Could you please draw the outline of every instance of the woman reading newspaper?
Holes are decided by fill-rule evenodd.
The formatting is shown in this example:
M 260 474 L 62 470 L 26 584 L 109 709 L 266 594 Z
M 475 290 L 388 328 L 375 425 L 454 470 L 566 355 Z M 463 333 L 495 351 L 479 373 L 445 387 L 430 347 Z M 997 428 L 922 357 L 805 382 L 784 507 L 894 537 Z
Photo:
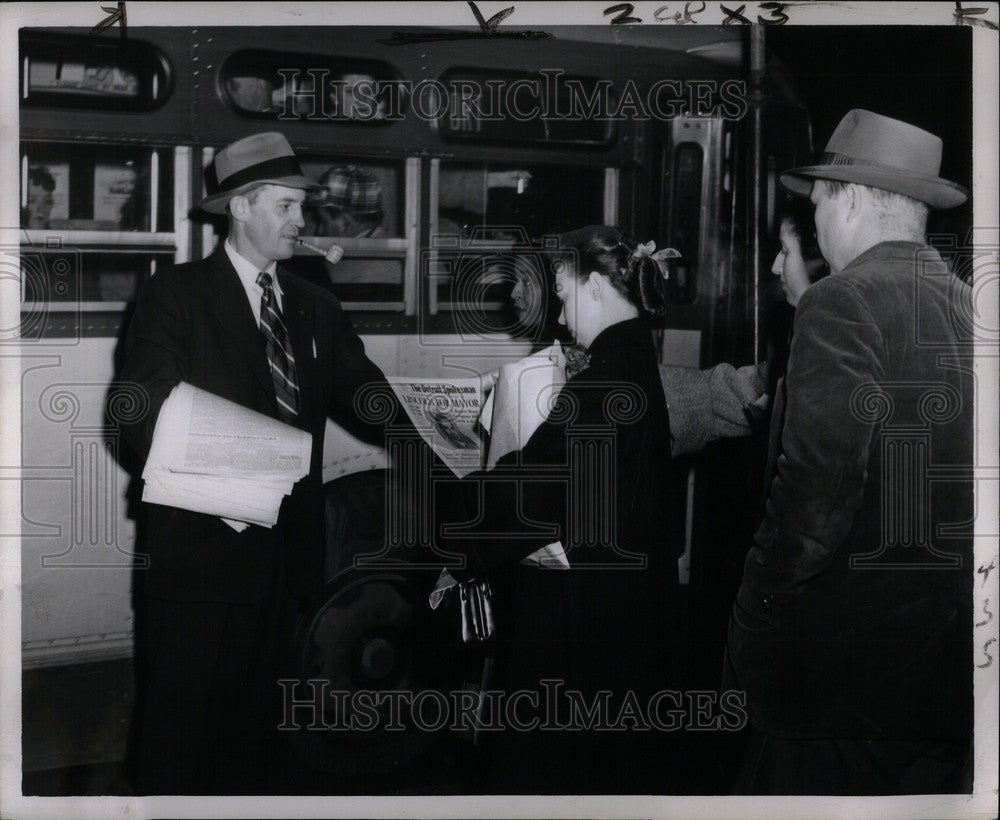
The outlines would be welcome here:
M 473 474 L 437 494 L 447 499 L 441 518 L 448 526 L 438 545 L 464 558 L 464 567 L 451 571 L 467 588 L 516 567 L 515 594 L 495 600 L 496 631 L 507 647 L 482 723 L 493 730 L 481 734 L 488 749 L 488 790 L 501 793 L 660 792 L 672 790 L 676 771 L 661 752 L 677 745 L 680 733 L 669 731 L 676 703 L 676 600 L 678 543 L 671 533 L 671 463 L 669 422 L 648 320 L 665 309 L 666 252 L 630 242 L 616 229 L 596 225 L 563 235 L 560 249 L 546 254 L 552 290 L 561 304 L 560 320 L 587 351 L 588 364 L 565 383 L 547 417 L 521 449 L 502 457 L 493 470 Z

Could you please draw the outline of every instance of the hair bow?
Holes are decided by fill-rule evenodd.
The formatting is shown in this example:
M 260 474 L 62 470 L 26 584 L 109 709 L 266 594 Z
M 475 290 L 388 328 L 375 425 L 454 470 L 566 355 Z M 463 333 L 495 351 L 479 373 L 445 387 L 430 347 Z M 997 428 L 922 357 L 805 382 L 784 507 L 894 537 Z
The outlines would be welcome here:
M 659 251 L 656 251 L 655 241 L 651 240 L 645 243 L 639 243 L 632 255 L 633 258 L 640 259 L 647 257 L 651 258 L 657 265 L 664 279 L 669 279 L 669 271 L 665 260 L 682 256 L 677 250 L 671 248 L 665 248 Z

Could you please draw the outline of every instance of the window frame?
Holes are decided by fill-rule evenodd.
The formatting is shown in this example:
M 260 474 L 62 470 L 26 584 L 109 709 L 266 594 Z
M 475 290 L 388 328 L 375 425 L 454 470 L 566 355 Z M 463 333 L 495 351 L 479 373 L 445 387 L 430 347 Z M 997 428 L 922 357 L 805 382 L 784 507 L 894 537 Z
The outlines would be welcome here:
M 74 251 L 81 253 L 153 253 L 172 254 L 172 263 L 177 264 L 190 260 L 190 235 L 191 225 L 189 220 L 191 180 L 190 146 L 142 145 L 151 151 L 150 193 L 151 207 L 151 225 L 156 215 L 155 203 L 159 201 L 160 186 L 163 182 L 158 172 L 160 151 L 173 151 L 173 231 L 126 231 L 47 228 L 43 229 L 21 228 L 21 252 Z M 132 303 L 128 301 L 79 300 L 75 301 L 47 301 L 30 304 L 32 309 L 44 311 L 49 314 L 86 313 L 98 312 L 124 314 Z M 28 154 L 22 157 L 21 177 L 22 197 L 27 185 Z M 71 141 L 51 141 L 25 140 L 20 144 L 59 145 L 73 145 Z M 23 314 L 29 305 L 26 301 L 26 282 L 22 277 L 21 290 L 21 309 Z M 149 275 L 155 274 L 158 260 L 155 255 L 150 261 Z M 115 146 L 111 141 L 100 145 Z
M 438 269 L 441 251 L 446 250 L 444 246 L 432 244 L 425 256 L 425 263 L 422 267 L 421 284 L 425 284 L 426 293 L 425 306 L 428 317 L 438 316 L 444 313 L 453 313 L 472 303 L 448 301 L 438 299 L 438 285 L 432 280 L 439 275 L 431 272 Z M 618 199 L 621 172 L 618 167 L 603 167 L 603 179 L 601 205 L 604 225 L 616 225 L 618 221 Z M 441 158 L 431 158 L 430 163 L 430 173 L 428 203 L 428 237 L 435 238 L 439 233 L 440 180 Z M 461 248 L 473 252 L 480 250 L 484 253 L 499 253 L 514 248 L 517 244 L 514 240 L 506 241 L 500 240 L 478 241 L 470 238 Z M 486 303 L 477 307 L 492 310 L 502 310 L 504 305 L 500 303 Z
M 235 50 L 225 58 L 217 73 L 216 93 L 223 104 L 236 115 L 247 119 L 283 122 L 282 111 L 255 111 L 239 105 L 230 91 L 228 81 L 233 70 L 238 70 L 244 64 L 255 69 L 255 76 L 272 71 L 279 76 L 278 69 L 297 67 L 298 74 L 310 77 L 313 83 L 320 81 L 326 83 L 328 77 L 355 74 L 371 76 L 376 82 L 401 83 L 402 78 L 398 70 L 391 63 L 366 57 L 334 56 L 327 54 L 300 54 L 274 49 L 254 49 Z M 324 116 L 320 110 L 313 116 L 294 116 L 295 122 L 320 123 L 339 125 L 386 126 L 405 119 L 407 104 L 406 94 L 400 93 L 398 116 L 361 118 Z M 324 71 L 319 81 L 313 71 Z M 319 97 L 321 93 L 315 89 L 311 93 Z
M 20 31 L 20 103 L 25 107 L 67 109 L 75 111 L 149 113 L 160 108 L 170 99 L 175 81 L 173 68 L 165 53 L 155 44 L 139 39 L 130 38 L 123 44 L 117 39 L 100 38 L 87 35 L 62 34 L 29 30 Z M 103 52 L 117 65 L 130 68 L 139 77 L 140 93 L 136 98 L 105 96 L 95 93 L 43 90 L 32 91 L 30 84 L 30 72 L 32 60 L 39 61 L 44 57 L 51 60 L 51 55 L 58 55 L 58 63 L 76 60 L 88 64 L 99 64 Z

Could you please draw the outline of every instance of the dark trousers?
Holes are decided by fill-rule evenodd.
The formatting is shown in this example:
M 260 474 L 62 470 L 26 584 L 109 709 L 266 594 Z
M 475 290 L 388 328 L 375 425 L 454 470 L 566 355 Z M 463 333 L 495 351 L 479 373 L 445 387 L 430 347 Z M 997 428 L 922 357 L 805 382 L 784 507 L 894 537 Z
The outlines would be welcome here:
M 276 681 L 287 664 L 291 611 L 283 583 L 262 601 L 244 605 L 215 602 L 185 602 L 146 597 L 147 685 L 141 710 L 135 764 L 137 794 L 247 794 L 261 791 L 268 758 L 274 752 L 280 715 L 281 691 Z
M 875 795 L 968 793 L 971 786 L 971 742 L 940 740 L 874 740 L 849 738 L 793 739 L 770 735 L 752 728 L 743 763 L 734 791 L 738 794 L 791 795 Z

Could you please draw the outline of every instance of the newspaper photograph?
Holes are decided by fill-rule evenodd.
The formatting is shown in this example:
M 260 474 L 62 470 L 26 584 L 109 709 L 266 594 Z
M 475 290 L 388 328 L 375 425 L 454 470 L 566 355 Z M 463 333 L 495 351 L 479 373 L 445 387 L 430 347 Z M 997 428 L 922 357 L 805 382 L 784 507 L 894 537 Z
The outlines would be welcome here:
M 996 2 L 638 0 L 634 2 L 112 3 L 0 3 L 0 817 L 830 817 L 995 818 L 1000 752 L 1000 423 L 1000 8 Z
M 431 379 L 408 380 L 391 379 L 390 384 L 414 424 L 437 454 L 457 476 L 462 476 L 483 467 L 483 435 L 479 421 L 482 405 L 483 391 L 481 378 L 446 381 Z

